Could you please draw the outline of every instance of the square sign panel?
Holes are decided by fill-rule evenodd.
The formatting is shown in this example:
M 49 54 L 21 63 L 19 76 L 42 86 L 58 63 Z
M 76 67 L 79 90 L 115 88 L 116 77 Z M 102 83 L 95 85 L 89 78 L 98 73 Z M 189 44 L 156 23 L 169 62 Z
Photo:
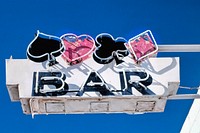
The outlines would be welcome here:
M 157 53 L 158 49 L 157 43 L 156 42 L 150 30 L 148 30 L 144 32 L 130 39 L 129 38 L 128 44 L 128 48 L 133 57 L 133 58 L 137 63 L 148 57 L 153 55 Z

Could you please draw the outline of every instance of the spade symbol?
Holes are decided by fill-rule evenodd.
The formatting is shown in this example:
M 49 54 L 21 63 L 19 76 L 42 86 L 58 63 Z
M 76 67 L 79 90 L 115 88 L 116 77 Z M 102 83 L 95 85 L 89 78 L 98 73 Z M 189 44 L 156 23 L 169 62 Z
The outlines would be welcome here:
M 59 37 L 54 36 L 45 34 L 38 31 L 37 32 L 35 37 L 29 45 L 27 49 L 27 57 L 31 60 L 35 62 L 40 62 L 49 61 L 49 64 L 47 65 L 51 66 L 57 63 L 56 59 L 54 58 L 60 55 L 64 52 L 64 48 L 65 49 L 63 44 Z

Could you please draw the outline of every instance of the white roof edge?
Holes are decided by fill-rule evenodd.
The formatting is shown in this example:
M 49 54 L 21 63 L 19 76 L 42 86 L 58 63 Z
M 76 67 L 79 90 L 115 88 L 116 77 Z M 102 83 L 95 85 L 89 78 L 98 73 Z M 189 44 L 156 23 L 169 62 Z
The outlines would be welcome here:
M 195 99 L 191 107 L 189 112 L 183 125 L 181 131 L 181 133 L 199 133 L 200 131 L 200 125 L 199 127 L 200 123 L 200 99 Z M 200 94 L 200 90 L 199 89 L 197 93 Z

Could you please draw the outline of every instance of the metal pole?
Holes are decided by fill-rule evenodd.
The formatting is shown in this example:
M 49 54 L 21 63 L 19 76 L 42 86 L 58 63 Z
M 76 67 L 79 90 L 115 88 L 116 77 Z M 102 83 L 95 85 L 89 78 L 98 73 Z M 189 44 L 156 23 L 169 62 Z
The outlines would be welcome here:
M 179 44 L 173 44 L 169 45 L 158 45 L 158 52 L 200 52 L 200 44 L 190 44 L 192 45 L 184 44 L 186 45 L 182 44 L 178 45 Z
M 192 99 L 200 99 L 200 95 L 198 94 L 179 94 L 177 95 L 173 95 L 168 97 L 169 100 L 179 100 Z

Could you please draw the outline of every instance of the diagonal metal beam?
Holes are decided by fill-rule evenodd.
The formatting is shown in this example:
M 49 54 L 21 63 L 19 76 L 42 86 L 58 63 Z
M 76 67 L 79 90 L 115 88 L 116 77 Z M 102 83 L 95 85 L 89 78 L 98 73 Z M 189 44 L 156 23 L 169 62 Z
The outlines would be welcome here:
M 198 94 L 180 94 L 176 95 L 168 96 L 168 100 L 180 100 L 193 99 L 200 99 L 200 95 Z

